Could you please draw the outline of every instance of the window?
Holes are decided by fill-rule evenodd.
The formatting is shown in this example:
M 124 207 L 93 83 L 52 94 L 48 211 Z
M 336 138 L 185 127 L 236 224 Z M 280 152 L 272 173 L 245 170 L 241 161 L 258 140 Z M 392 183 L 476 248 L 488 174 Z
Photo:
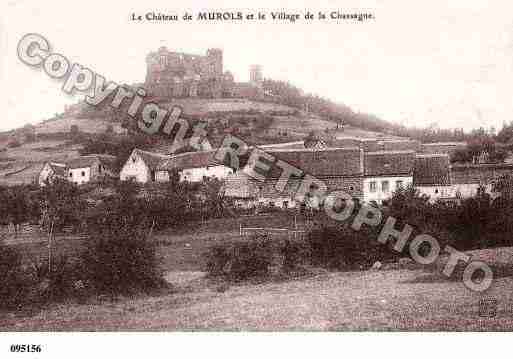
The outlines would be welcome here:
M 283 201 L 283 208 L 288 208 L 288 201 Z
M 82 171 L 81 174 L 82 177 L 85 177 L 85 171 Z
M 69 177 L 72 177 L 72 172 L 70 172 L 69 175 Z
M 376 192 L 376 183 L 377 182 L 373 181 L 369 183 L 369 188 L 370 192 Z
M 437 189 L 435 189 L 435 194 L 438 194 L 439 192 L 439 190 Z
M 135 163 L 136 162 L 136 158 L 134 157 L 132 157 L 132 162 Z
M 102 168 L 101 163 L 98 167 L 98 171 L 100 175 L 102 172 Z
M 383 181 L 381 182 L 382 188 L 382 192 L 388 192 L 389 190 L 389 181 Z
M 396 188 L 402 188 L 403 186 L 403 181 L 401 180 L 397 180 L 396 183 Z

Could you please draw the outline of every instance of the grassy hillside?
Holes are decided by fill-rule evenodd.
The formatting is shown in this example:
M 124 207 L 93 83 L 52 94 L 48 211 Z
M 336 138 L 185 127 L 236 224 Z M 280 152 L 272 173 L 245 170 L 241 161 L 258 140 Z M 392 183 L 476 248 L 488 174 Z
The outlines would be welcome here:
M 80 132 L 89 133 L 105 133 L 108 127 L 112 125 L 114 133 L 118 133 L 121 134 L 127 132 L 121 127 L 120 123 L 98 118 L 84 118 L 86 119 L 71 117 L 64 117 L 62 118 L 54 119 L 43 122 L 35 126 L 36 135 L 44 134 L 45 135 L 59 133 L 69 133 L 72 126 L 77 126 Z
M 311 132 L 327 132 L 337 137 L 377 138 L 390 137 L 378 132 L 374 132 L 351 126 L 337 127 L 336 123 L 310 113 L 306 113 L 295 108 L 279 104 L 238 99 L 177 99 L 172 101 L 159 103 L 164 107 L 180 106 L 186 116 L 208 121 L 209 137 L 214 145 L 220 143 L 227 133 L 234 133 L 252 144 L 267 144 L 288 142 L 302 140 Z M 125 134 L 126 130 L 119 121 L 105 115 L 105 111 L 92 112 L 90 108 L 82 113 L 75 112 L 61 115 L 55 118 L 44 121 L 32 127 L 35 138 L 33 142 L 27 143 L 25 135 L 27 129 L 19 129 L 0 134 L 0 184 L 8 185 L 32 182 L 46 161 L 63 161 L 78 156 L 81 146 L 68 135 L 74 126 L 79 132 L 90 135 L 104 134 L 111 125 L 115 136 Z M 156 151 L 167 146 L 167 139 L 162 139 L 155 147 Z M 21 145 L 17 147 L 8 146 L 14 138 Z
M 56 140 L 45 140 L 27 144 L 24 144 L 19 147 L 6 149 L 6 151 L 0 152 L 0 185 L 10 185 L 30 183 L 35 179 L 46 161 L 64 161 L 79 156 L 78 152 L 79 146 Z
M 206 115 L 213 112 L 222 112 L 245 111 L 252 110 L 262 112 L 274 111 L 279 112 L 288 112 L 293 113 L 297 110 L 288 106 L 267 102 L 260 102 L 243 99 L 210 99 L 188 98 L 183 99 L 174 99 L 168 102 L 160 102 L 161 106 L 169 108 L 173 106 L 180 106 L 186 114 L 193 115 Z

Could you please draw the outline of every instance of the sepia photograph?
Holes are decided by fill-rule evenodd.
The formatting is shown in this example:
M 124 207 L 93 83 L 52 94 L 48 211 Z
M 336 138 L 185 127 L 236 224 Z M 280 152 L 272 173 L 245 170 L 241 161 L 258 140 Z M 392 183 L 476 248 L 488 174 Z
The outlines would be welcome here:
M 308 340 L 309 335 L 363 341 L 377 333 L 510 332 L 513 325 L 513 5 L 498 1 L 308 1 L 214 2 L 126 1 L 122 2 L 5 0 L 0 7 L 0 331 L 4 334 L 0 350 L 12 356 L 37 358 L 52 354 L 44 339 L 8 339 L 24 333 L 62 333 L 61 346 L 71 332 L 140 333 L 117 339 L 130 346 L 165 333 L 176 341 L 184 331 L 193 348 L 223 333 L 253 333 L 281 335 L 301 334 L 291 342 Z

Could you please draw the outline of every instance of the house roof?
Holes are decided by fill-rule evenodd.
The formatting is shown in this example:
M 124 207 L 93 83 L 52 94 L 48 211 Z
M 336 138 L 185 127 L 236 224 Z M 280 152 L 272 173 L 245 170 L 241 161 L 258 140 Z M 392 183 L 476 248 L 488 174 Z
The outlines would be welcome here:
M 71 169 L 84 168 L 91 167 L 94 163 L 98 161 L 106 166 L 106 167 L 113 168 L 117 157 L 113 156 L 104 154 L 92 154 L 83 156 L 67 161 L 66 165 L 67 169 Z
M 295 142 L 278 143 L 274 144 L 260 145 L 257 147 L 268 150 L 273 149 L 304 149 L 305 147 L 305 142 L 303 141 L 293 141 Z
M 55 175 L 60 176 L 65 176 L 66 168 L 66 164 L 62 163 L 50 162 L 48 164 L 49 166 L 55 174 Z
M 465 147 L 467 144 L 466 142 L 460 141 L 456 141 L 452 142 L 438 142 L 426 143 L 422 143 L 422 146 L 452 146 L 456 147 L 461 146 Z
M 472 164 L 452 165 L 450 174 L 451 176 L 451 184 L 478 184 L 489 183 L 504 174 L 513 173 L 513 164 L 499 163 L 497 164 Z
M 220 165 L 219 161 L 215 159 L 216 150 L 209 151 L 190 152 L 172 156 L 159 164 L 158 167 L 159 170 L 165 170 L 169 171 L 174 170 L 180 170 L 190 168 L 197 168 L 210 166 L 215 165 Z
M 151 170 L 156 170 L 162 162 L 169 160 L 172 156 L 146 151 L 139 149 L 134 149 L 132 153 L 132 155 L 136 154 L 137 155 L 142 159 L 149 168 Z
M 364 160 L 365 176 L 405 175 L 412 175 L 415 157 L 415 151 L 378 151 L 376 152 L 366 152 L 364 155 Z
M 420 141 L 413 140 L 407 139 L 395 139 L 393 140 L 386 140 L 380 141 L 380 145 L 381 145 L 384 151 L 420 151 L 421 147 Z
M 318 177 L 351 176 L 363 174 L 363 168 L 361 158 L 361 153 L 360 148 L 352 147 L 350 148 L 330 148 L 319 150 L 310 148 L 304 149 L 273 149 L 266 152 L 285 162 L 298 168 L 307 174 Z M 274 178 L 281 176 L 282 170 L 279 166 L 275 165 L 271 169 L 267 177 Z
M 417 186 L 449 185 L 451 183 L 450 176 L 450 165 L 449 156 L 446 154 L 437 154 L 433 155 L 416 155 L 413 176 L 413 184 Z

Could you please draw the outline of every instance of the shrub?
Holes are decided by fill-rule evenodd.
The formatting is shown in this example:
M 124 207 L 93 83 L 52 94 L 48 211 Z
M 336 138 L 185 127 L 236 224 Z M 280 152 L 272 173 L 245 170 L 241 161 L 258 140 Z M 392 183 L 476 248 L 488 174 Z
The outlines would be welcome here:
M 89 231 L 86 249 L 82 254 L 82 259 L 88 280 L 98 294 L 134 294 L 138 292 L 148 292 L 162 287 L 164 283 L 156 254 L 156 243 L 148 238 L 150 227 L 146 215 L 148 211 L 143 200 L 137 199 L 130 183 L 118 185 L 118 195 L 107 201 L 90 213 L 88 217 L 88 227 Z
M 358 231 L 345 227 L 326 226 L 311 230 L 308 234 L 308 241 L 310 248 L 311 264 L 331 269 L 358 269 L 371 267 L 374 262 L 378 260 L 383 262 L 391 259 L 397 256 L 388 247 L 376 241 L 378 234 L 363 228 Z
M 302 240 L 294 240 L 286 239 L 283 244 L 281 249 L 282 259 L 283 257 L 282 266 L 282 270 L 286 273 L 296 270 L 300 264 L 304 264 L 310 256 L 310 250 L 308 246 L 306 241 Z
M 48 270 L 48 261 L 43 261 L 30 264 L 23 264 L 21 254 L 14 248 L 4 245 L 0 245 L 0 274 L 2 281 L 0 288 L 0 310 L 32 309 L 49 302 L 60 302 L 69 299 L 82 299 L 87 298 L 83 269 L 78 261 L 74 261 L 67 257 L 56 258 L 51 265 L 51 271 Z
M 157 261 L 155 245 L 146 239 L 142 231 L 133 231 L 123 228 L 107 230 L 89 237 L 87 248 L 82 257 L 87 278 L 98 294 L 134 294 L 140 292 L 150 292 L 163 286 L 162 274 Z
M 221 244 L 218 244 L 211 246 L 205 255 L 206 259 L 206 269 L 209 274 L 214 275 L 220 275 L 224 273 L 225 268 L 230 261 L 231 257 L 230 250 L 230 246 L 225 243 Z
M 246 241 L 237 243 L 233 248 L 233 255 L 230 268 L 230 275 L 237 280 L 242 280 L 254 277 L 264 276 L 269 273 L 269 269 L 272 263 L 272 259 L 273 255 L 270 241 L 265 237 L 257 237 Z
M 29 282 L 27 277 L 23 271 L 21 254 L 16 249 L 0 244 L 0 278 L 2 278 L 2 284 L 0 287 L 0 309 L 14 309 L 23 305 L 27 298 L 29 288 L 32 281 Z
M 82 264 L 78 259 L 65 256 L 61 256 L 54 259 L 51 264 L 51 271 L 49 271 L 48 261 L 43 261 L 32 265 L 32 275 L 36 284 L 32 291 L 32 301 L 45 302 L 61 302 L 70 299 L 75 299 L 84 300 L 88 295 L 86 292 L 86 279 L 84 269 Z
M 233 280 L 244 280 L 268 275 L 270 267 L 273 261 L 274 254 L 271 242 L 266 236 L 256 236 L 249 239 L 239 240 L 215 245 L 210 248 L 205 255 L 206 259 L 206 268 L 209 274 L 214 275 L 224 275 Z

